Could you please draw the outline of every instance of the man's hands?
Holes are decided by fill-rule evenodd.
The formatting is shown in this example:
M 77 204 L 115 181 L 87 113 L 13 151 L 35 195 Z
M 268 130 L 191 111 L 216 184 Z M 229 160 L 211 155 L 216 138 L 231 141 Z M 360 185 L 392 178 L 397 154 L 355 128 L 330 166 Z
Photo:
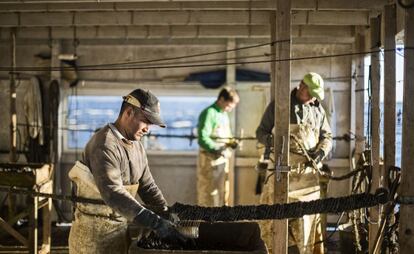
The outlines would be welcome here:
M 138 225 L 147 227 L 153 229 L 158 236 L 163 240 L 171 244 L 175 244 L 184 245 L 188 239 L 178 231 L 174 223 L 170 221 L 159 216 L 153 212 L 145 208 L 134 218 L 133 222 Z
M 311 160 L 307 161 L 305 164 L 306 168 L 307 167 L 315 168 L 316 169 L 321 167 L 322 165 L 321 163 L 325 156 L 325 154 L 323 150 L 318 150 L 314 151 L 308 151 L 307 153 Z
M 308 152 L 309 157 L 314 161 L 315 161 L 316 164 L 318 164 L 322 161 L 325 156 L 325 154 L 323 150 L 315 150 L 317 151 Z
M 170 221 L 175 224 L 179 222 L 180 221 L 177 215 L 171 212 L 168 206 L 150 206 L 146 205 L 145 207 L 161 217 L 165 219 Z
M 156 233 L 162 240 L 172 244 L 176 244 L 183 245 L 188 241 L 188 238 L 183 235 L 178 231 L 176 227 L 171 221 L 160 218 L 158 225 L 153 229 Z

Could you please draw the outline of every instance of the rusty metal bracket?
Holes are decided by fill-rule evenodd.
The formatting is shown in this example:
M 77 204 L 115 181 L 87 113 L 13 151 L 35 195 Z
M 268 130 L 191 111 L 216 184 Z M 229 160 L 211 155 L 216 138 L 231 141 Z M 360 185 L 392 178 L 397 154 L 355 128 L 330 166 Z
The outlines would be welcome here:
M 281 173 L 288 172 L 290 172 L 290 166 L 288 165 L 282 165 L 282 160 L 284 153 L 285 140 L 285 136 L 282 136 L 282 140 L 281 149 L 278 155 L 277 163 L 275 167 L 276 176 L 276 180 L 279 182 L 281 179 Z

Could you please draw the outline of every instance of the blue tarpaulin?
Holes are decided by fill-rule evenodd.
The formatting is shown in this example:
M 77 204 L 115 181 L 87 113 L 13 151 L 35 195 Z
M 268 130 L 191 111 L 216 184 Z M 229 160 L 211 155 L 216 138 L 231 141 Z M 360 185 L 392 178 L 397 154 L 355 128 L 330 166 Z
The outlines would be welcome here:
M 219 70 L 200 72 L 190 74 L 184 81 L 199 81 L 205 88 L 209 88 L 213 89 L 222 86 L 226 81 L 226 69 L 219 69 Z M 250 70 L 244 69 L 236 69 L 236 81 L 247 81 L 266 82 L 270 82 L 270 75 L 269 73 Z

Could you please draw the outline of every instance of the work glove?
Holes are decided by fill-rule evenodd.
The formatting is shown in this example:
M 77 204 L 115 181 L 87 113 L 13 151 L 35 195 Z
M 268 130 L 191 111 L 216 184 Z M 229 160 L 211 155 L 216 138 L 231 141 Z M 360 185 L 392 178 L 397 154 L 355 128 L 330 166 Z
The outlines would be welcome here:
M 224 156 L 227 148 L 224 144 L 223 146 L 218 147 L 217 149 L 213 151 L 213 153 L 220 156 Z
M 266 141 L 265 146 L 268 147 L 274 147 L 274 141 L 273 136 L 272 134 L 268 134 L 266 138 Z
M 158 223 L 156 227 L 154 229 L 157 235 L 164 241 L 171 244 L 177 244 L 181 246 L 186 244 L 188 240 L 188 238 L 183 235 L 179 232 L 175 226 L 171 221 L 167 220 L 161 218 Z
M 153 229 L 158 236 L 164 241 L 171 244 L 183 245 L 187 242 L 187 238 L 178 231 L 175 226 L 171 221 L 164 219 L 153 212 L 145 208 L 134 218 L 133 222 L 138 225 L 147 227 Z
M 145 205 L 145 209 L 146 208 L 152 211 L 156 214 L 165 219 L 169 220 L 175 224 L 179 222 L 180 221 L 177 215 L 171 212 L 168 206 L 164 205 L 165 206 L 157 206 Z
M 230 141 L 225 144 L 225 146 L 230 148 L 234 150 L 235 149 L 237 148 L 240 142 L 239 141 L 235 139 L 231 139 Z
M 323 150 L 318 150 L 314 151 L 309 151 L 308 154 L 311 159 L 317 164 L 318 164 L 322 161 L 325 156 L 325 154 Z

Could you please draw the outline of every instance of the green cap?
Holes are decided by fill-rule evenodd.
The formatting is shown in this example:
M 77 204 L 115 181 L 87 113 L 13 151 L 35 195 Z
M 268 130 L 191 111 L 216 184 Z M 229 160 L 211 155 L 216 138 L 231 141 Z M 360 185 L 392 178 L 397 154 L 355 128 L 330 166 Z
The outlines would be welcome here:
M 313 72 L 309 72 L 304 76 L 303 81 L 308 87 L 308 90 L 311 96 L 314 97 L 320 101 L 324 99 L 324 82 L 322 78 L 319 74 Z

